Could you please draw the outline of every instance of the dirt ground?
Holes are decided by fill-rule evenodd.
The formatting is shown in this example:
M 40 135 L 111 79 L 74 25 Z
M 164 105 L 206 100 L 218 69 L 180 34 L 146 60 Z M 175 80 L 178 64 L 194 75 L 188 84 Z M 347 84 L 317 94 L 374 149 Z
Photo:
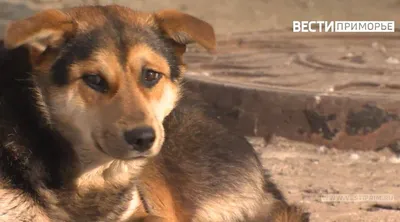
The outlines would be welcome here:
M 393 194 L 396 202 L 400 204 L 400 159 L 387 149 L 377 152 L 362 152 L 342 151 L 278 138 L 274 138 L 271 143 L 267 145 L 260 138 L 249 138 L 259 152 L 265 166 L 269 169 L 274 179 L 283 190 L 290 201 L 302 203 L 312 214 L 311 219 L 316 222 L 339 221 L 368 221 L 372 222 L 383 221 L 400 221 L 400 211 L 379 209 L 375 210 L 368 210 L 369 205 L 374 202 L 321 202 L 321 195 L 332 194 Z M 53 8 L 66 7 L 88 3 L 98 3 L 103 4 L 114 3 L 126 5 L 138 9 L 149 11 L 157 10 L 163 8 L 176 8 L 199 17 L 213 24 L 218 34 L 224 34 L 232 32 L 260 30 L 285 28 L 291 26 L 293 20 L 393 20 L 400 23 L 400 0 L 355 0 L 351 1 L 337 0 L 205 0 L 198 1 L 182 0 L 122 0 L 116 1 L 102 0 L 0 0 L 0 36 L 6 23 L 10 20 L 24 17 L 44 8 Z
M 399 202 L 400 194 L 400 182 L 398 178 L 400 171 L 400 159 L 395 157 L 389 149 L 384 149 L 378 152 L 362 152 L 342 151 L 314 145 L 287 140 L 283 138 L 276 137 L 267 145 L 262 138 L 248 138 L 260 154 L 264 165 L 269 170 L 275 181 L 280 187 L 291 202 L 299 203 L 311 212 L 311 221 L 318 222 L 347 222 L 354 221 L 373 222 L 400 221 L 400 211 L 376 209 L 370 207 L 374 203 L 394 205 Z M 369 201 L 339 202 L 324 202 L 321 197 L 328 194 L 341 194 L 345 195 L 358 194 L 394 195 L 394 202 L 373 202 Z

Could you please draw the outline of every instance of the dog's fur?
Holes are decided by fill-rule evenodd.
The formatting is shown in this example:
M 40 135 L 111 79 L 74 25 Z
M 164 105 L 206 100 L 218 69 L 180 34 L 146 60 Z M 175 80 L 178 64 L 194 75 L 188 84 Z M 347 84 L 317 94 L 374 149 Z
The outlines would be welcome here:
M 171 9 L 152 13 L 137 12 L 124 7 L 114 5 L 109 6 L 90 6 L 59 10 L 47 10 L 29 18 L 12 22 L 7 29 L 0 56 L 0 221 L 202 221 L 307 221 L 307 215 L 299 208 L 289 205 L 264 171 L 252 147 L 241 137 L 234 136 L 223 127 L 205 115 L 198 103 L 185 98 L 179 103 L 184 65 L 182 59 L 186 44 L 197 42 L 211 52 L 215 47 L 214 31 L 208 23 Z M 147 151 L 134 151 L 123 136 L 125 132 L 143 126 L 149 126 L 155 130 L 155 141 Z M 86 75 L 100 75 L 103 82 L 95 81 L 96 89 L 89 85 Z M 159 79 L 155 85 L 149 86 L 151 78 L 156 72 Z M 151 75 L 145 70 L 153 70 Z

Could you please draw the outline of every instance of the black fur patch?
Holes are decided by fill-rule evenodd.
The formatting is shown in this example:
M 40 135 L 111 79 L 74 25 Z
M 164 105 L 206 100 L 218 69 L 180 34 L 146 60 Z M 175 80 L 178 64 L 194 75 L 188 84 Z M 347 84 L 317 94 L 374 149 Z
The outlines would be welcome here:
M 127 50 L 129 45 L 132 40 L 128 37 L 131 37 L 127 35 L 126 34 L 129 29 L 134 29 L 134 27 L 127 27 L 127 25 L 122 21 L 120 19 L 116 13 L 111 11 L 107 8 L 101 7 L 99 7 L 107 19 L 107 22 L 101 30 L 103 34 L 112 39 L 114 43 L 116 48 L 119 50 L 118 55 L 119 60 L 123 68 L 126 63 L 127 55 L 128 51 Z
M 46 125 L 45 120 L 40 112 L 37 108 L 36 101 L 31 90 L 35 87 L 30 78 L 31 67 L 29 63 L 28 51 L 22 47 L 9 51 L 4 48 L 3 42 L 0 42 L 0 71 L 1 69 L 0 81 L 0 174 L 4 181 L 9 181 L 11 187 L 22 189 L 33 196 L 37 198 L 36 187 L 43 185 L 54 188 L 63 186 L 63 170 L 68 171 L 74 167 L 67 163 L 72 163 L 71 158 L 75 158 L 69 143 L 62 138 L 58 133 L 52 130 Z M 40 198 L 36 200 L 40 203 Z

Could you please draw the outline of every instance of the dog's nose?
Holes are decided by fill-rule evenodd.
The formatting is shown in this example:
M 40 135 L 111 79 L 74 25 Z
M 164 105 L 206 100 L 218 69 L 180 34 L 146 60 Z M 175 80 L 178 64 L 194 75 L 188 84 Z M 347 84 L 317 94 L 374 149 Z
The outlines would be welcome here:
M 133 146 L 133 149 L 140 152 L 143 152 L 151 148 L 155 140 L 155 132 L 153 128 L 149 127 L 138 127 L 140 128 L 135 128 L 124 133 L 124 137 L 127 143 Z

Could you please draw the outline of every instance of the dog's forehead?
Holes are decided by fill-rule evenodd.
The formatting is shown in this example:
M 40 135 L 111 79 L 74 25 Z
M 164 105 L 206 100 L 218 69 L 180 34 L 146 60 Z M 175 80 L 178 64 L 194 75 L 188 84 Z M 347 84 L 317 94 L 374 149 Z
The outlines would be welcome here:
M 166 60 L 170 67 L 171 73 L 171 77 L 177 77 L 179 73 L 177 60 L 169 42 L 163 37 L 154 22 L 154 18 L 150 14 L 134 11 L 130 9 L 119 6 L 90 6 L 76 8 L 66 11 L 79 26 L 76 35 L 63 47 L 61 55 L 52 66 L 55 82 L 59 84 L 65 84 L 68 80 L 68 67 L 75 63 L 93 58 L 93 55 L 100 51 L 113 56 L 117 57 L 121 67 L 126 67 L 133 50 L 133 49 L 150 50 Z M 135 47 L 144 45 L 147 47 Z
M 127 7 L 116 5 L 109 5 L 107 6 L 91 6 L 77 7 L 68 9 L 67 8 L 65 12 L 70 15 L 72 19 L 76 22 L 80 31 L 87 29 L 88 30 L 101 27 L 108 23 L 118 21 L 121 25 L 130 26 L 145 27 L 154 26 L 154 18 L 151 13 L 142 12 L 133 10 Z
M 117 44 L 123 44 L 126 46 L 139 39 L 145 39 L 150 37 L 147 36 L 152 34 L 151 30 L 157 28 L 154 25 L 152 14 L 132 10 L 132 9 L 120 6 L 110 5 L 112 6 L 91 6 L 77 7 L 64 10 L 70 17 L 76 25 L 75 39 L 70 43 L 88 47 L 105 48 Z
M 128 52 L 133 47 L 138 44 L 144 44 L 161 55 L 166 56 L 166 52 L 168 47 L 157 27 L 154 22 L 153 16 L 148 13 L 136 11 L 125 7 L 124 6 L 94 6 L 73 8 L 67 12 L 78 25 L 78 29 L 75 36 L 69 43 L 66 50 L 75 52 L 82 52 L 81 59 L 87 58 L 92 52 L 100 50 L 105 51 L 111 51 L 119 55 L 122 63 Z

